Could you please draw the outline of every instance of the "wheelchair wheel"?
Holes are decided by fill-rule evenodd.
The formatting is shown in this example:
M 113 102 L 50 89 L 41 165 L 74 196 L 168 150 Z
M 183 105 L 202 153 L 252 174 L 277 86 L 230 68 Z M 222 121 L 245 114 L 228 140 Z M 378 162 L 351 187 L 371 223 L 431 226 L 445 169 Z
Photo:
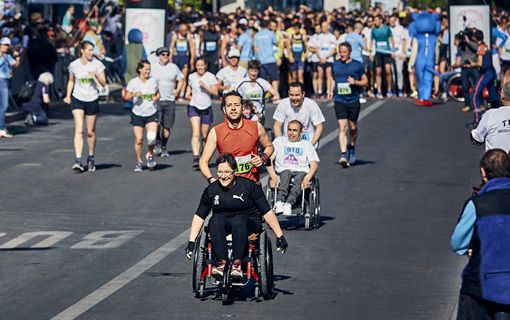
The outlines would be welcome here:
M 266 192 L 266 198 L 272 209 L 274 210 L 274 208 L 276 200 L 276 195 L 273 188 L 271 188 L 268 184 Z
M 205 282 L 201 281 L 200 277 L 205 267 L 205 250 L 206 234 L 203 232 L 201 232 L 196 242 L 197 244 L 195 247 L 193 254 L 193 268 L 192 281 L 193 291 L 198 299 L 199 298 L 203 297 L 204 292 L 205 288 Z
M 447 84 L 447 93 L 448 97 L 453 99 L 454 101 L 459 102 L 464 102 L 465 100 L 462 82 L 462 78 L 460 74 L 455 74 L 448 79 Z M 470 87 L 473 87 L 473 85 L 470 80 Z
M 313 224 L 313 228 L 318 228 L 320 225 L 320 194 L 319 181 L 317 178 L 315 182 L 314 193 L 314 203 L 314 210 L 313 214 L 314 214 Z
M 271 242 L 266 232 L 264 231 L 260 234 L 259 241 L 259 253 L 258 266 L 260 277 L 260 289 L 262 297 L 266 300 L 268 300 L 272 297 L 274 284 L 273 272 L 272 249 Z

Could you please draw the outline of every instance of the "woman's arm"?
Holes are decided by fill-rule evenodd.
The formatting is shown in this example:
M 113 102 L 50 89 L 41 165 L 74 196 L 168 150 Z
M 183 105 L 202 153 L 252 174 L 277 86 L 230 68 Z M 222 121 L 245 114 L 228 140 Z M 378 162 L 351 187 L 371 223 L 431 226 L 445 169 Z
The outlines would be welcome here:
M 69 79 L 67 85 L 66 98 L 65 96 L 64 101 L 66 104 L 70 104 L 71 102 L 71 96 L 74 85 L 74 83 L 75 79 L 73 74 L 71 73 L 69 73 Z

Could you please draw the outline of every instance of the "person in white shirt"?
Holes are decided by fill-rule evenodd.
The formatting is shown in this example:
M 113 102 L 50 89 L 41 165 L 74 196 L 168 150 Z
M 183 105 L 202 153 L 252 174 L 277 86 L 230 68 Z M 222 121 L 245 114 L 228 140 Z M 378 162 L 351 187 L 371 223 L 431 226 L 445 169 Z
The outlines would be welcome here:
M 320 60 L 317 54 L 319 45 L 317 42 L 318 35 L 320 34 L 320 25 L 316 25 L 314 28 L 314 34 L 309 38 L 307 47 L 307 51 L 308 61 L 310 64 L 312 71 L 312 84 L 314 95 L 319 96 L 318 75 L 318 67 Z M 322 95 L 322 87 L 320 91 Z
M 273 88 L 269 82 L 262 78 L 259 78 L 260 64 L 258 60 L 251 60 L 248 64 L 248 76 L 235 85 L 237 92 L 242 96 L 243 100 L 250 101 L 254 104 L 259 120 L 262 124 L 264 123 L 265 103 L 265 97 L 267 92 L 272 95 L 274 104 L 280 99 L 279 93 Z
M 97 115 L 100 112 L 98 103 L 99 91 L 103 91 L 106 84 L 105 67 L 100 61 L 94 58 L 94 46 L 91 42 L 83 41 L 79 44 L 80 57 L 69 64 L 69 78 L 67 88 L 66 96 L 63 101 L 67 104 L 70 104 L 74 121 L 74 138 L 75 162 L 72 169 L 79 172 L 86 171 L 81 162 L 83 147 L 83 137 L 84 121 L 86 122 L 87 128 L 87 139 L 88 147 L 87 170 L 91 172 L 95 171 L 95 161 L 94 154 L 96 143 L 96 134 L 95 130 Z
M 394 40 L 395 54 L 394 65 L 396 73 L 397 91 L 397 96 L 400 97 L 403 95 L 403 89 L 404 81 L 403 76 L 404 62 L 406 59 L 406 50 L 407 46 L 406 41 L 408 37 L 407 31 L 403 26 L 399 24 L 397 16 L 394 15 L 389 18 L 389 22 L 390 28 L 392 32 Z
M 237 48 L 233 47 L 228 51 L 228 57 L 229 65 L 223 68 L 215 75 L 218 80 L 218 89 L 226 92 L 231 91 L 236 89 L 235 84 L 239 83 L 246 75 L 247 70 L 239 65 L 240 52 Z
M 151 70 L 151 65 L 148 60 L 143 60 L 138 63 L 136 70 L 139 76 L 130 80 L 126 88 L 126 100 L 133 100 L 133 106 L 131 116 L 131 122 L 135 139 L 134 149 L 137 163 L 136 163 L 134 171 L 139 172 L 143 171 L 142 153 L 143 147 L 143 139 L 144 129 L 146 132 L 148 150 L 146 154 L 147 166 L 150 170 L 154 169 L 156 165 L 153 152 L 156 141 L 159 115 L 155 104 L 161 98 L 156 80 L 150 76 Z
M 159 58 L 159 61 L 153 64 L 151 70 L 151 77 L 155 79 L 159 89 L 161 97 L 158 103 L 159 115 L 159 123 L 162 128 L 162 132 L 155 147 L 155 155 L 159 154 L 162 157 L 168 157 L 167 144 L 170 137 L 171 130 L 175 121 L 175 101 L 181 91 L 184 84 L 184 77 L 177 65 L 169 62 L 169 50 L 164 47 L 157 49 L 156 54 Z
M 366 25 L 363 29 L 361 33 L 364 38 L 366 42 L 366 46 L 367 48 L 362 51 L 363 64 L 365 68 L 369 83 L 367 87 L 367 96 L 373 97 L 373 85 L 375 82 L 373 69 L 374 65 L 370 57 L 371 55 L 371 50 L 372 46 L 371 41 L 371 37 L 372 29 L 374 24 L 374 20 L 373 16 L 368 16 L 366 21 Z
M 211 97 L 218 94 L 217 79 L 212 73 L 206 71 L 207 65 L 204 57 L 198 57 L 195 62 L 195 72 L 190 75 L 188 79 L 188 86 L 186 92 L 186 99 L 190 101 L 187 112 L 191 123 L 192 131 L 191 145 L 193 156 L 193 168 L 198 169 L 199 165 L 200 141 L 202 137 L 202 144 L 205 144 L 210 127 L 213 122 L 212 100 Z
M 276 197 L 275 212 L 278 213 L 283 212 L 284 215 L 291 215 L 293 206 L 301 192 L 303 190 L 311 186 L 312 179 L 318 170 L 319 158 L 315 149 L 309 141 L 301 140 L 302 129 L 302 125 L 297 119 L 289 122 L 287 129 L 287 137 L 281 136 L 273 141 L 275 151 L 271 157 L 276 167 L 270 166 L 266 167 L 271 178 L 270 185 L 273 188 L 278 188 Z M 291 188 L 290 183 L 293 178 L 295 180 Z
M 325 118 L 317 103 L 311 99 L 305 97 L 304 85 L 299 82 L 294 82 L 289 84 L 289 89 L 288 93 L 289 97 L 281 100 L 276 109 L 273 116 L 274 121 L 273 128 L 273 132 L 276 137 L 282 136 L 282 126 L 284 133 L 287 132 L 287 128 L 290 121 L 297 120 L 303 125 L 301 140 L 311 141 L 311 144 L 315 146 L 318 142 L 323 132 L 323 123 L 325 122 Z
M 334 35 L 330 32 L 329 28 L 329 24 L 326 20 L 321 23 L 321 29 L 322 33 L 317 36 L 317 42 L 315 43 L 317 50 L 316 54 L 317 54 L 319 58 L 318 73 L 318 90 L 317 95 L 322 96 L 323 83 L 324 73 L 326 76 L 326 88 L 327 92 L 332 92 L 334 84 L 332 70 L 332 64 L 334 61 L 334 55 L 336 52 L 336 39 Z
M 476 128 L 472 130 L 470 135 L 471 141 L 475 144 L 481 145 L 485 143 L 485 150 L 496 149 L 501 149 L 506 152 L 510 152 L 510 82 L 502 85 L 501 92 L 501 107 L 494 109 L 490 109 L 484 113 L 481 120 Z

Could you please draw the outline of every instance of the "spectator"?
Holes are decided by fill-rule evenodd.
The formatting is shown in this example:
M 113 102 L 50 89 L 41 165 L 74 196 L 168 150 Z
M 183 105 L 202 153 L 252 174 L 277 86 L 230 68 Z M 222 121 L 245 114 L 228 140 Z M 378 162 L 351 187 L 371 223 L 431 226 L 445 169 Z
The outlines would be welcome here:
M 94 54 L 97 58 L 101 60 L 104 59 L 105 53 L 105 47 L 101 36 L 99 27 L 97 21 L 93 20 L 88 23 L 90 24 L 89 25 L 90 29 L 86 32 L 84 37 L 83 40 L 92 43 L 94 46 Z
M 30 101 L 23 104 L 23 109 L 27 112 L 27 116 L 24 123 L 28 126 L 32 126 L 37 124 L 42 125 L 48 125 L 48 120 L 47 113 L 50 102 L 49 87 L 54 81 L 52 74 L 48 72 L 44 72 L 39 76 L 38 81 L 35 87 L 33 95 Z
M 10 83 L 11 81 L 13 68 L 18 67 L 20 60 L 19 54 L 17 51 L 13 51 L 11 56 L 10 48 L 11 44 L 10 38 L 4 37 L 0 39 L 0 137 L 11 138 L 12 136 L 7 130 L 5 119 L 5 114 L 7 110 L 9 104 L 10 90 Z
M 66 11 L 66 12 L 62 20 L 61 28 L 67 33 L 71 33 L 73 31 L 74 17 L 75 8 L 74 5 L 70 5 Z

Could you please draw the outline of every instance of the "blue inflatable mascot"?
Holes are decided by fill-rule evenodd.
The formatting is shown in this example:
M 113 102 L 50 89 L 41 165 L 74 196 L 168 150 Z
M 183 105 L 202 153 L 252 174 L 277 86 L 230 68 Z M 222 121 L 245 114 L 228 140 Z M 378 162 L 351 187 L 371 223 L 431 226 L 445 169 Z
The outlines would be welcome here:
M 432 104 L 430 100 L 433 82 L 435 59 L 435 49 L 437 38 L 441 31 L 441 28 L 439 20 L 439 15 L 434 13 L 423 12 L 421 13 L 412 13 L 413 22 L 410 24 L 409 29 L 410 36 L 417 42 L 417 54 L 415 66 L 415 70 L 417 79 L 418 91 L 418 99 L 415 101 L 416 105 L 431 106 Z

